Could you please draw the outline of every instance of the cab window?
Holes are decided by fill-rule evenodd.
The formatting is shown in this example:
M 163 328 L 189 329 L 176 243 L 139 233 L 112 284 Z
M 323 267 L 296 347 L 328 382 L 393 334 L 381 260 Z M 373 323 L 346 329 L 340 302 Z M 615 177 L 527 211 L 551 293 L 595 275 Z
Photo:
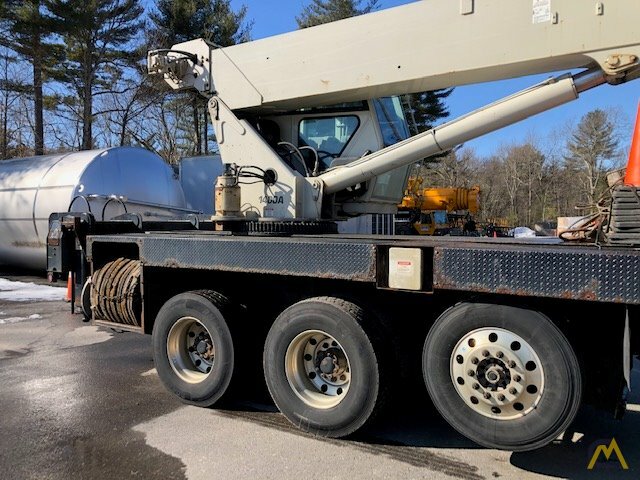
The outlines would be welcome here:
M 385 147 L 392 145 L 410 137 L 408 126 L 406 120 L 400 101 L 399 97 L 386 97 L 377 99 L 373 101 L 383 137 Z
M 358 117 L 354 115 L 346 115 L 344 116 L 320 117 L 301 119 L 299 126 L 299 146 L 309 146 L 318 151 L 321 160 L 327 168 L 332 159 L 340 156 L 355 133 L 358 128 L 360 123 Z

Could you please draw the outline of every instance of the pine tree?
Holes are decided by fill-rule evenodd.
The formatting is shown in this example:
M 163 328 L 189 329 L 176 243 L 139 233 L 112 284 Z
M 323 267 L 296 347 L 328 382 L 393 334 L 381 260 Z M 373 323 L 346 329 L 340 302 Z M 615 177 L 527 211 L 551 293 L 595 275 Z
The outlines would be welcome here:
M 246 23 L 247 6 L 242 6 L 237 12 L 232 9 L 230 0 L 158 0 L 156 5 L 157 11 L 152 13 L 150 17 L 155 27 L 154 41 L 160 41 L 164 47 L 169 47 L 173 44 L 183 42 L 197 38 L 202 38 L 220 46 L 229 46 L 250 40 L 251 24 Z
M 594 205 L 603 189 L 603 181 L 608 162 L 612 161 L 619 152 L 618 144 L 615 132 L 615 126 L 606 111 L 596 109 L 583 116 L 567 143 L 567 154 L 565 155 L 566 167 L 576 173 L 576 179 L 580 182 L 585 198 L 589 205 Z
M 363 0 L 312 0 L 312 3 L 304 8 L 300 16 L 296 17 L 299 28 L 305 28 L 335 21 L 371 12 L 378 7 L 378 0 L 368 0 L 363 4 Z
M 0 24 L 2 28 L 0 32 L 0 45 L 14 52 L 21 58 L 32 64 L 34 115 L 34 151 L 36 155 L 42 155 L 44 151 L 43 83 L 49 78 L 51 68 L 60 60 L 61 46 L 53 43 L 51 39 L 54 32 L 54 24 L 47 15 L 43 7 L 43 0 L 4 0 L 0 5 Z
M 411 135 L 415 135 L 434 127 L 437 120 L 448 117 L 449 113 L 444 101 L 453 92 L 452 88 L 405 95 L 403 98 L 405 109 L 405 114 L 408 118 Z
M 136 50 L 131 43 L 142 26 L 141 16 L 144 11 L 138 0 L 89 0 L 82 2 L 75 0 L 47 0 L 48 8 L 64 29 L 63 34 L 66 46 L 66 60 L 64 68 L 59 73 L 59 78 L 75 92 L 75 98 L 68 97 L 64 100 L 74 109 L 82 124 L 82 138 L 80 147 L 85 151 L 94 147 L 93 124 L 95 118 L 99 113 L 94 110 L 94 98 L 98 95 L 114 90 L 125 75 L 124 70 L 138 60 Z

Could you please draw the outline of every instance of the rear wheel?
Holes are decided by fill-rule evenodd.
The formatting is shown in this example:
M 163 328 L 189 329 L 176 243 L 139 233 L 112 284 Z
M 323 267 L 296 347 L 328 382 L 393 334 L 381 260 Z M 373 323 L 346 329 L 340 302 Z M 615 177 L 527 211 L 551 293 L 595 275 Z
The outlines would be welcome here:
M 581 394 L 581 375 L 576 356 L 564 335 L 547 317 L 538 312 L 509 306 L 466 303 L 449 309 L 436 321 L 426 340 L 423 352 L 423 374 L 428 391 L 437 409 L 454 428 L 470 439 L 486 447 L 518 451 L 531 450 L 545 445 L 565 430 L 574 419 L 580 404 Z
M 336 298 L 319 297 L 300 302 L 288 308 L 276 319 L 266 339 L 264 355 L 264 369 L 266 382 L 275 403 L 288 420 L 303 430 L 320 436 L 341 437 L 355 432 L 369 420 L 380 405 L 382 393 L 379 362 L 372 342 L 376 339 L 364 332 L 364 312 L 354 304 Z
M 225 393 L 230 383 L 234 368 L 234 351 L 232 337 L 223 314 L 227 309 L 228 302 L 225 297 L 211 291 L 199 291 L 180 294 L 167 301 L 158 314 L 154 326 L 152 340 L 155 365 L 159 376 L 164 385 L 186 403 L 201 406 L 210 406 L 217 402 Z

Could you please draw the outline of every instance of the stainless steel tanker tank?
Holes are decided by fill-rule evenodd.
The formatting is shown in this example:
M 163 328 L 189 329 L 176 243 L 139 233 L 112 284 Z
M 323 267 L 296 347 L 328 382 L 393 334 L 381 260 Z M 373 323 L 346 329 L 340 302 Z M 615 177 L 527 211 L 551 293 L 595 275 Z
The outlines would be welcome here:
M 205 156 L 187 157 L 181 159 L 179 165 L 179 179 L 183 189 L 185 196 L 187 207 L 205 214 L 212 214 L 215 212 L 214 197 L 214 188 L 217 177 L 223 173 L 224 169 L 224 165 L 220 155 L 217 154 Z
M 108 219 L 126 212 L 147 215 L 174 215 L 187 212 L 184 192 L 173 171 L 160 157 L 144 149 L 129 147 L 118 147 L 105 149 L 0 161 L 0 264 L 37 269 L 46 269 L 46 241 L 49 215 L 54 212 L 79 211 L 90 211 L 99 219 Z

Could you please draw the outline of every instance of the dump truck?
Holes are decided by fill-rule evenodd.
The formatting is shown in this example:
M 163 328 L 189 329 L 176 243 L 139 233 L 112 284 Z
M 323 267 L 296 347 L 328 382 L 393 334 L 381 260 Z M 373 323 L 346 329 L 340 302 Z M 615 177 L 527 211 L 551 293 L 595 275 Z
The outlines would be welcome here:
M 514 451 L 532 450 L 547 444 L 568 428 L 582 403 L 595 404 L 618 416 L 624 411 L 632 356 L 639 352 L 640 257 L 636 224 L 640 218 L 635 185 L 616 188 L 609 219 L 600 244 L 503 239 L 337 235 L 336 223 L 360 214 L 396 212 L 411 164 L 493 131 L 576 99 L 585 91 L 628 82 L 640 77 L 640 3 L 621 0 L 578 2 L 571 0 L 516 2 L 509 0 L 425 0 L 332 23 L 223 48 L 198 39 L 148 53 L 148 70 L 176 90 L 195 90 L 205 96 L 225 169 L 212 183 L 216 215 L 156 220 L 129 214 L 104 222 L 85 212 L 52 214 L 48 239 L 48 268 L 52 276 L 72 275 L 84 288 L 80 298 L 94 324 L 151 335 L 155 366 L 162 384 L 185 403 L 206 407 L 221 403 L 259 371 L 277 408 L 298 428 L 318 436 L 343 437 L 358 431 L 393 402 L 403 404 L 407 384 L 417 393 L 426 390 L 439 413 L 453 428 L 480 445 Z M 410 137 L 398 95 L 563 70 L 568 71 L 420 134 Z

